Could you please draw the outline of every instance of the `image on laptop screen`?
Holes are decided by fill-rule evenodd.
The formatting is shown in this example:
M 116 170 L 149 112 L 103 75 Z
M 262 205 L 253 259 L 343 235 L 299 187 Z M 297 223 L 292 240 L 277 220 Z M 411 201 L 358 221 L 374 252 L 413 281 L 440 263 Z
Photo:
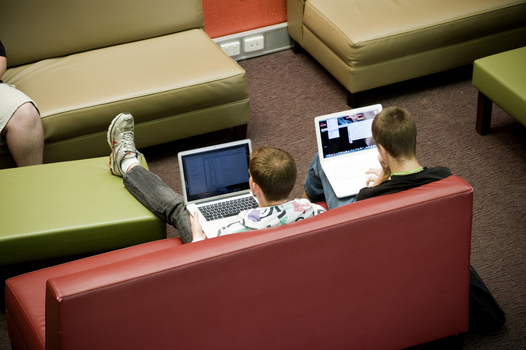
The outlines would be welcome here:
M 323 158 L 327 158 L 350 153 L 366 149 L 375 148 L 376 146 L 373 141 L 371 127 L 373 119 L 380 110 L 372 110 L 359 113 L 329 118 L 318 121 L 323 152 Z
M 193 201 L 236 192 L 249 189 L 249 181 L 248 166 L 250 159 L 250 150 L 248 144 L 243 144 L 234 146 L 185 156 L 181 159 L 183 168 L 186 193 L 188 201 Z

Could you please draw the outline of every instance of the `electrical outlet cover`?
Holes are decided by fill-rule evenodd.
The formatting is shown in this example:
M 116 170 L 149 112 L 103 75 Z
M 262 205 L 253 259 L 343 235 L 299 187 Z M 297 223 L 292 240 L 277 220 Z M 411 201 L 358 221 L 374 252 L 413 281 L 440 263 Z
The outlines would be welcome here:
M 240 54 L 240 43 L 239 41 L 231 43 L 223 44 L 220 46 L 222 50 L 230 56 L 235 56 Z
M 258 35 L 258 36 L 246 38 L 243 39 L 244 47 L 244 51 L 247 52 L 262 50 L 264 49 L 264 39 L 263 35 Z

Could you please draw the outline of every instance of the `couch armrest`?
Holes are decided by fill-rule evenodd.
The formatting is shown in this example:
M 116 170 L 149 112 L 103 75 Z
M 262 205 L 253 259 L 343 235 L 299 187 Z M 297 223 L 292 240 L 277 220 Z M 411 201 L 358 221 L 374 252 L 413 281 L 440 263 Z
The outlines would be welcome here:
M 305 4 L 306 0 L 287 0 L 287 25 L 289 35 L 295 40 L 298 44 L 303 45 L 303 16 Z
M 157 251 L 174 247 L 183 244 L 179 238 L 164 239 L 133 246 L 86 258 L 69 263 L 43 269 L 6 280 L 6 303 L 8 308 L 7 313 L 11 320 L 8 324 L 10 339 L 15 348 L 25 348 L 32 349 L 45 348 L 46 339 L 45 334 L 45 295 L 46 281 L 51 278 L 66 275 L 107 265 L 115 262 L 133 258 L 142 255 Z

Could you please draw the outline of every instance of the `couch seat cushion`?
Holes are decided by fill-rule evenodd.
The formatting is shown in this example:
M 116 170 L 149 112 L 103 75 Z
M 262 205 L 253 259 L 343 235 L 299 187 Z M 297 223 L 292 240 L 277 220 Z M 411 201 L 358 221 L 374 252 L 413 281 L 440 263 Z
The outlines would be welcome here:
M 306 2 L 303 22 L 305 27 L 315 35 L 350 67 L 361 67 L 455 44 L 497 33 L 515 29 L 526 25 L 526 0 L 444 0 L 440 1 L 430 0 L 408 1 L 376 0 L 365 1 L 357 0 L 342 1 L 338 0 L 311 0 Z
M 38 104 L 43 120 L 46 142 L 53 142 L 105 131 L 114 116 L 125 111 L 132 113 L 137 124 L 202 109 L 248 99 L 245 71 L 230 58 L 199 28 L 188 31 L 72 55 L 43 61 L 11 69 L 6 74 L 3 81 L 16 86 L 30 96 Z

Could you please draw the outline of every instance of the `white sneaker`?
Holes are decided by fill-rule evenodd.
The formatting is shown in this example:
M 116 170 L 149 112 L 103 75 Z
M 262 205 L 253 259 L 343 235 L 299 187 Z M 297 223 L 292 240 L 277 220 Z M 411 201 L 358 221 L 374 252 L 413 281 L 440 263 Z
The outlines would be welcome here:
M 110 170 L 114 175 L 123 177 L 124 173 L 121 167 L 121 163 L 124 158 L 129 155 L 134 155 L 138 160 L 144 156 L 136 150 L 134 142 L 134 120 L 132 115 L 128 113 L 121 113 L 113 119 L 108 129 L 107 136 L 107 140 L 112 150 L 110 157 L 109 164 Z

